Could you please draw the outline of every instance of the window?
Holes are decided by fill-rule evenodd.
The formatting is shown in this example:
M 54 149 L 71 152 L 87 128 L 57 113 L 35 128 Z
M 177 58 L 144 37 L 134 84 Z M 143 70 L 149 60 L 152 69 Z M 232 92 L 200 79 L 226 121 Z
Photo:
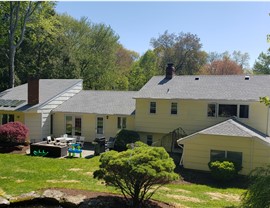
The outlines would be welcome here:
M 248 118 L 249 116 L 249 106 L 247 105 L 240 105 L 239 119 L 240 118 Z
M 150 112 L 151 114 L 155 114 L 156 112 L 156 102 L 150 102 Z
M 125 129 L 126 127 L 126 117 L 118 117 L 118 119 L 117 123 L 118 129 Z
M 147 145 L 152 146 L 153 140 L 153 139 L 152 135 L 147 135 Z
M 12 114 L 3 114 L 2 117 L 2 124 L 5 124 L 9 122 L 14 122 L 14 115 Z
M 177 103 L 173 102 L 172 104 L 171 102 L 171 113 L 172 115 L 176 115 L 177 113 Z
M 227 158 L 231 161 L 235 162 L 240 165 L 242 166 L 242 153 L 240 152 L 227 151 Z
M 227 151 L 217 150 L 211 150 L 210 153 L 210 161 L 216 161 L 226 159 L 228 159 L 228 161 L 232 161 L 240 165 L 241 167 L 242 165 L 242 152 Z
M 50 134 L 53 135 L 53 114 L 51 114 L 50 119 L 51 117 L 50 128 Z
M 219 105 L 219 109 L 218 113 L 219 117 L 228 117 L 237 116 L 237 105 L 219 104 L 221 105 Z
M 207 112 L 208 117 L 216 117 L 216 104 L 208 104 L 208 114 Z
M 97 134 L 103 134 L 103 117 L 97 117 Z
M 225 158 L 225 151 L 215 150 L 211 150 L 210 155 L 210 161 L 215 161 L 220 160 Z

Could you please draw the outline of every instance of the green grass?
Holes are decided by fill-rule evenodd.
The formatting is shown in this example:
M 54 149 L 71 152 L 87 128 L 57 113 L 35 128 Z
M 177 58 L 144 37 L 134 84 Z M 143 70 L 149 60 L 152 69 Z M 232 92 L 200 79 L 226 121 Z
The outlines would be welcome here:
M 94 191 L 119 193 L 114 188 L 106 186 L 100 181 L 93 178 L 92 173 L 98 168 L 99 162 L 98 163 L 99 157 L 95 157 L 91 159 L 82 159 L 78 158 L 68 159 L 58 159 L 35 157 L 23 155 L 7 154 L 0 154 L 0 195 L 4 193 L 11 195 L 17 195 L 28 192 L 46 188 L 66 188 L 87 190 Z M 239 197 L 245 191 L 242 189 L 234 188 L 220 189 L 204 185 L 188 184 L 170 184 L 157 191 L 157 192 L 153 197 L 154 199 L 170 203 L 174 203 L 177 207 L 236 207 L 239 203 Z

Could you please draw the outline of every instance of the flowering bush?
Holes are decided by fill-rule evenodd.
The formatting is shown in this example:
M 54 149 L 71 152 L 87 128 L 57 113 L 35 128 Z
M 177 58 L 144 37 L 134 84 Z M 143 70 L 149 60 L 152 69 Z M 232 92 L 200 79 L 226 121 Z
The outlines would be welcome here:
M 21 144 L 25 143 L 26 139 L 28 136 L 29 130 L 25 125 L 20 122 L 10 122 L 6 124 L 0 126 L 0 143 L 3 143 L 11 145 L 16 144 Z

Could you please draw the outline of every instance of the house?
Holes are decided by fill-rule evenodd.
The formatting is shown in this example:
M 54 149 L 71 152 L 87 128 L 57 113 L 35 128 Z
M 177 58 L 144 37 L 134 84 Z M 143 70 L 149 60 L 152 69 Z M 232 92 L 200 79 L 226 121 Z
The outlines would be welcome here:
M 51 113 L 52 110 L 82 90 L 82 80 L 80 79 L 29 79 L 28 83 L 4 91 L 0 93 L 0 123 L 3 124 L 14 121 L 19 121 L 23 123 L 30 129 L 29 135 L 31 142 L 38 141 L 47 136 L 51 134 L 51 131 L 53 123 L 52 121 L 53 117 Z
M 133 130 L 135 121 L 135 100 L 133 98 L 135 92 L 131 91 L 101 91 L 83 90 L 52 111 L 52 114 L 54 118 L 54 128 L 53 135 L 60 135 L 64 133 L 70 135 L 84 136 L 86 142 L 92 142 L 96 138 L 104 137 L 107 138 L 113 137 L 122 129 L 128 129 Z
M 165 76 L 154 76 L 138 91 L 104 91 L 82 90 L 82 80 L 31 80 L 26 84 L 5 91 L 0 94 L 0 111 L 2 124 L 14 120 L 23 121 L 30 129 L 30 139 L 38 140 L 50 135 L 58 136 L 63 134 L 84 136 L 86 141 L 90 142 L 99 137 L 112 138 L 122 129 L 134 130 L 138 132 L 142 141 L 152 146 L 163 146 L 168 152 L 178 152 L 182 154 L 181 163 L 185 168 L 201 170 L 209 170 L 207 165 L 210 160 L 223 157 L 232 158 L 241 162 L 243 167 L 241 174 L 246 174 L 255 167 L 270 164 L 270 141 L 269 137 L 270 131 L 269 108 L 259 101 L 259 97 L 270 96 L 270 75 L 207 75 L 175 76 L 173 65 L 169 64 Z

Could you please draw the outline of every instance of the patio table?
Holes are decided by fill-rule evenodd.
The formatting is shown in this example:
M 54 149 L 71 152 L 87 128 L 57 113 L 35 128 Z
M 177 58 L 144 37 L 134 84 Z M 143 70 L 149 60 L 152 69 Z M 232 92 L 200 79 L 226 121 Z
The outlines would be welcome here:
M 59 137 L 55 139 L 57 142 L 74 142 L 75 144 L 76 140 L 75 138 L 63 137 Z

